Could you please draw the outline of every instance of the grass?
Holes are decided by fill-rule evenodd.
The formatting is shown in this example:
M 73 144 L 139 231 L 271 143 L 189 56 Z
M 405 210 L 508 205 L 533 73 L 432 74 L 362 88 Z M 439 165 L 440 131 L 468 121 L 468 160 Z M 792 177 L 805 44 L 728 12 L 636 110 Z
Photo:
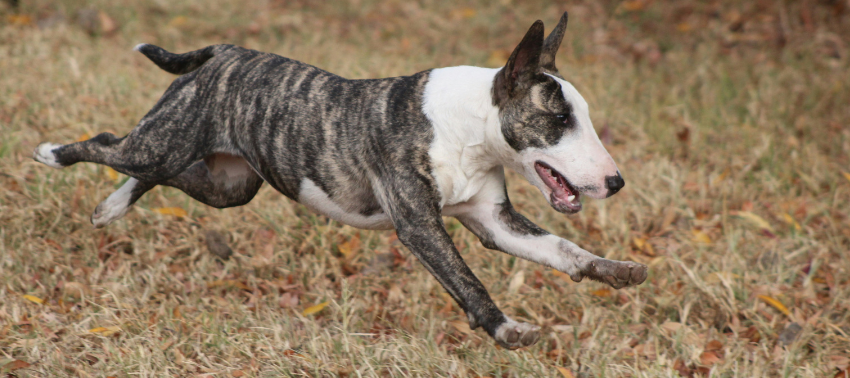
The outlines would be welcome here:
M 242 3 L 221 0 L 93 2 L 36 0 L 14 7 L 0 2 L 0 285 L 0 372 L 14 376 L 145 377 L 387 376 L 766 377 L 830 377 L 847 368 L 850 351 L 850 207 L 850 16 L 843 2 L 725 2 L 721 5 L 668 0 L 538 3 L 513 1 L 452 3 L 354 0 L 342 3 L 273 0 Z M 80 164 L 57 172 L 30 160 L 31 150 L 42 141 L 64 143 L 105 131 L 126 134 L 174 79 L 130 48 L 145 41 L 180 53 L 216 43 L 233 43 L 298 59 L 350 78 L 393 76 L 449 65 L 500 65 L 535 18 L 552 28 L 563 9 L 572 12 L 569 31 L 558 58 L 561 71 L 587 98 L 596 128 L 627 180 L 626 189 L 606 201 L 586 200 L 584 211 L 571 217 L 554 212 L 536 190 L 516 175 L 509 173 L 509 194 L 518 210 L 543 227 L 607 258 L 636 260 L 652 267 L 647 282 L 635 288 L 613 290 L 594 282 L 574 283 L 560 273 L 486 249 L 456 221 L 447 218 L 447 227 L 466 260 L 507 315 L 548 327 L 539 344 L 516 352 L 499 349 L 484 332 L 468 330 L 463 313 L 390 232 L 361 231 L 318 216 L 265 186 L 249 206 L 223 210 L 211 209 L 170 188 L 158 188 L 144 196 L 125 218 L 103 229 L 92 230 L 88 218 L 93 208 L 125 179 L 99 166 Z M 210 230 L 223 234 L 235 255 L 223 263 L 208 252 L 203 236 Z M 86 6 L 102 11 L 116 26 L 86 27 L 77 13 Z M 161 214 L 155 210 L 174 207 L 186 210 L 186 217 Z M 329 303 L 314 314 L 303 315 L 309 307 Z

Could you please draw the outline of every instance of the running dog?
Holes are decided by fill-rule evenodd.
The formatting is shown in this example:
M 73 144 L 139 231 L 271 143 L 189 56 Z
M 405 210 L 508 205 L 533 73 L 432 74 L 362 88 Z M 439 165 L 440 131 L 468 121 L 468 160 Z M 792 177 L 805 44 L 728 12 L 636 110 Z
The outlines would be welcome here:
M 502 68 L 493 69 L 465 66 L 432 69 L 408 76 L 352 81 L 288 58 L 229 45 L 216 45 L 178 55 L 147 43 L 135 48 L 164 70 L 178 76 L 156 104 L 125 138 L 103 133 L 85 141 L 62 145 L 43 143 L 35 149 L 33 159 L 58 169 L 80 162 L 101 163 L 129 176 L 125 184 L 96 207 L 90 221 L 99 228 L 122 217 L 141 196 L 156 185 L 169 185 L 210 206 L 224 208 L 248 204 L 265 181 L 287 197 L 344 224 L 366 229 L 395 229 L 399 239 L 416 256 L 463 309 L 473 330 L 480 326 L 502 346 L 513 349 L 534 344 L 540 336 L 539 326 L 517 322 L 501 312 L 482 284 L 465 263 L 445 229 L 441 216 L 453 216 L 480 239 L 484 246 L 557 269 L 579 282 L 584 277 L 605 282 L 616 288 L 640 284 L 648 277 L 646 265 L 604 259 L 544 230 L 515 211 L 506 194 L 504 166 L 514 170 L 539 189 L 556 211 L 569 214 L 581 211 L 580 196 L 602 199 L 617 193 L 625 185 L 617 167 L 594 131 L 585 99 L 558 72 L 554 60 L 567 26 L 567 13 L 545 40 L 543 22 L 535 21 Z

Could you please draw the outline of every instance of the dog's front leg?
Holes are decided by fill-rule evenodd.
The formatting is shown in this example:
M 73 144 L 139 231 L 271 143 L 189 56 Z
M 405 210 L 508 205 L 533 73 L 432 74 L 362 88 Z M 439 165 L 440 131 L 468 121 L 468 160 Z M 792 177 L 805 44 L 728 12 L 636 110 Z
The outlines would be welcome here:
M 647 266 L 635 262 L 610 260 L 599 257 L 581 248 L 574 243 L 549 233 L 515 211 L 506 194 L 503 181 L 494 180 L 468 203 L 454 208 L 454 215 L 463 225 L 477 236 L 485 247 L 497 250 L 547 266 L 568 274 L 573 281 L 579 282 L 585 277 L 607 283 L 615 288 L 638 285 L 647 278 Z
M 502 346 L 510 349 L 514 349 L 531 345 L 538 341 L 540 328 L 531 324 L 516 322 L 502 313 L 490 297 L 486 289 L 465 263 L 445 229 L 437 203 L 426 189 L 416 190 L 410 186 L 388 191 L 383 199 L 384 207 L 392 219 L 399 239 L 435 277 L 466 313 L 472 330 L 480 326 Z

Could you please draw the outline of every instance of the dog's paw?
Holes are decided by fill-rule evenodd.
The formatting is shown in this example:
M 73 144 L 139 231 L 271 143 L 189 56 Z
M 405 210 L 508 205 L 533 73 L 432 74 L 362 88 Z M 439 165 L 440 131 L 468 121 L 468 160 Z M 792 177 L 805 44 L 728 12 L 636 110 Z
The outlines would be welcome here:
M 63 146 L 58 144 L 48 143 L 43 143 L 38 145 L 33 152 L 33 159 L 46 165 L 58 169 L 63 168 L 63 165 L 59 164 L 56 159 L 55 155 L 52 151 L 57 148 Z
M 131 205 L 130 202 L 133 188 L 138 181 L 131 177 L 123 186 L 99 204 L 94 211 L 91 217 L 91 221 L 95 228 L 101 228 L 122 217 L 129 211 Z
M 582 272 L 584 276 L 599 281 L 604 282 L 617 289 L 628 286 L 634 286 L 643 283 L 647 277 L 647 265 L 629 261 L 616 261 L 604 259 L 597 259 L 588 264 L 588 268 Z
M 541 327 L 526 323 L 519 323 L 507 317 L 507 320 L 498 327 L 495 333 L 494 338 L 502 347 L 513 350 L 518 348 L 530 346 L 534 344 L 539 340 Z

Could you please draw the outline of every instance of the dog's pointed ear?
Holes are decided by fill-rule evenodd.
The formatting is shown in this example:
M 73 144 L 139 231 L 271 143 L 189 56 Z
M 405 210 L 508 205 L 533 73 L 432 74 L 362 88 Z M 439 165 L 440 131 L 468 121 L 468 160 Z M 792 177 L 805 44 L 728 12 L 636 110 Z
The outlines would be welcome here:
M 564 12 L 558 24 L 544 41 L 540 58 L 540 66 L 542 69 L 554 72 L 558 72 L 557 68 L 555 65 L 555 58 L 566 31 L 568 20 L 568 13 Z
M 543 45 L 544 27 L 542 21 L 537 20 L 530 28 L 522 40 L 515 49 L 511 55 L 502 71 L 502 78 L 501 82 L 507 95 L 511 96 L 520 84 L 530 79 L 539 72 L 539 68 L 540 56 Z

